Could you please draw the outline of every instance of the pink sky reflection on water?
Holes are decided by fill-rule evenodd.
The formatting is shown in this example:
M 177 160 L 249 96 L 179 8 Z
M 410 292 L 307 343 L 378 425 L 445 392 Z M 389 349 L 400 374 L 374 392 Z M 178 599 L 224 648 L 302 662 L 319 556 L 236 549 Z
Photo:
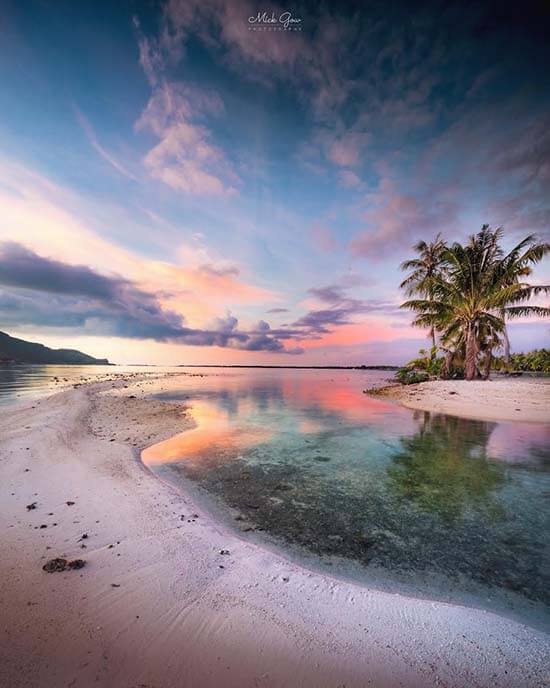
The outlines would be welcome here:
M 270 419 L 265 415 L 273 411 L 280 412 L 281 406 L 297 416 L 296 430 L 303 434 L 317 434 L 334 427 L 334 423 L 358 426 L 370 425 L 391 435 L 411 436 L 420 430 L 427 415 L 422 411 L 412 411 L 394 403 L 364 394 L 363 390 L 377 384 L 384 384 L 391 373 L 379 371 L 367 372 L 340 370 L 234 370 L 221 373 L 207 373 L 204 377 L 196 378 L 181 393 L 189 397 L 190 413 L 197 426 L 144 450 L 141 457 L 147 465 L 175 463 L 185 459 L 192 462 L 212 460 L 214 453 L 219 461 L 229 460 L 247 448 L 270 440 L 278 431 L 277 426 L 269 427 Z M 533 453 L 540 457 L 550 444 L 550 425 L 507 422 L 492 422 L 487 424 L 490 431 L 486 454 L 488 458 L 511 463 L 533 462 Z

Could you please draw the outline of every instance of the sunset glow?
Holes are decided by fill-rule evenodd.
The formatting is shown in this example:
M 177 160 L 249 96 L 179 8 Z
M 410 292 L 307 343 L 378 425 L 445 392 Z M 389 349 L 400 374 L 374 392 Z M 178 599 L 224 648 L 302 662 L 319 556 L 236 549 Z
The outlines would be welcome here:
M 170 1 L 156 11 L 142 2 L 131 8 L 113 3 L 96 15 L 78 11 L 78 3 L 54 15 L 38 2 L 28 11 L 20 4 L 2 8 L 0 168 L 0 325 L 12 335 L 53 346 L 74 347 L 118 363 L 340 365 L 402 363 L 425 345 L 427 332 L 413 328 L 399 306 L 400 262 L 409 255 L 412 242 L 441 233 L 449 241 L 462 240 L 485 222 L 505 227 L 508 244 L 531 231 L 547 237 L 549 213 L 546 166 L 540 165 L 533 142 L 543 151 L 548 137 L 548 104 L 540 87 L 543 60 L 529 61 L 538 48 L 506 28 L 481 41 L 476 31 L 484 13 L 473 8 L 461 15 L 459 42 L 471 57 L 465 61 L 444 45 L 447 28 L 455 26 L 452 9 L 438 20 L 418 9 L 414 27 L 404 6 L 397 11 L 394 24 L 375 8 L 359 22 L 328 10 L 302 8 L 295 30 L 258 34 L 253 7 L 247 3 Z M 510 326 L 514 350 L 544 345 L 546 325 L 525 320 Z M 74 59 L 61 61 L 55 47 L 61 45 Z M 21 69 L 29 78 L 24 91 L 20 84 Z M 533 278 L 544 282 L 544 265 Z

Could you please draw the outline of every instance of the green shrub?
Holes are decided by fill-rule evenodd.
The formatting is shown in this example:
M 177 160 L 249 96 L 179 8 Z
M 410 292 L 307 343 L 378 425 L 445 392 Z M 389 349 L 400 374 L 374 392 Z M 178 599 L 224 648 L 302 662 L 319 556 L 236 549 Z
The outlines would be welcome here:
M 432 347 L 428 353 L 425 349 L 419 349 L 419 357 L 408 362 L 407 365 L 399 369 L 396 375 L 397 380 L 403 384 L 412 384 L 425 381 L 441 375 L 444 359 L 437 357 L 437 347 Z
M 423 370 L 419 370 L 415 368 L 411 367 L 404 367 L 397 370 L 396 377 L 399 382 L 405 385 L 408 385 L 426 381 L 430 379 L 430 376 L 427 371 Z
M 412 360 L 407 364 L 406 368 L 412 368 L 419 371 L 425 371 L 430 376 L 434 376 L 436 377 L 440 375 L 443 366 L 444 358 L 437 358 L 437 347 L 432 347 L 428 353 L 425 349 L 420 349 L 418 358 Z
M 524 353 L 515 353 L 511 355 L 511 371 L 527 372 L 550 373 L 550 349 L 543 348 Z M 495 370 L 505 370 L 505 366 L 503 357 L 498 357 L 495 361 L 493 366 Z

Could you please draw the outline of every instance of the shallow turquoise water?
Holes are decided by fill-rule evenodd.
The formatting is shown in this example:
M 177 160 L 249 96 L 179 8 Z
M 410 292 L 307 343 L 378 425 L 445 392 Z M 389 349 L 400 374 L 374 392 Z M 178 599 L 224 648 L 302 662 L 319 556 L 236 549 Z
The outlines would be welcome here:
M 76 384 L 102 377 L 141 372 L 152 373 L 182 370 L 175 368 L 159 368 L 148 366 L 113 366 L 91 365 L 61 365 L 12 364 L 8 365 L 0 365 L 0 406 L 7 405 L 46 396 Z
M 452 581 L 454 589 L 470 590 L 476 585 L 517 594 L 526 599 L 550 604 L 550 425 L 472 421 L 449 416 L 417 412 L 363 394 L 361 390 L 383 382 L 390 373 L 350 371 L 239 371 L 189 379 L 180 392 L 166 396 L 187 401 L 198 427 L 147 450 L 145 460 L 155 470 L 172 481 L 191 479 L 237 513 L 241 523 L 318 556 L 335 555 L 358 565 L 404 580 L 414 574 Z
M 335 557 L 387 583 L 422 582 L 422 591 L 445 597 L 445 590 L 481 593 L 508 592 L 528 601 L 550 604 L 550 425 L 475 421 L 411 411 L 363 394 L 363 389 L 383 384 L 391 373 L 374 371 L 245 370 L 193 369 L 193 376 L 183 378 L 181 391 L 169 397 L 182 399 L 191 406 L 198 427 L 148 450 L 150 467 L 178 485 L 190 479 L 212 497 L 231 518 L 238 513 L 240 529 L 254 529 L 285 546 L 291 546 L 327 564 Z M 0 405 L 43 395 L 96 376 L 142 371 L 137 367 L 54 366 L 0 366 Z M 155 368 L 143 368 L 144 372 L 162 372 Z

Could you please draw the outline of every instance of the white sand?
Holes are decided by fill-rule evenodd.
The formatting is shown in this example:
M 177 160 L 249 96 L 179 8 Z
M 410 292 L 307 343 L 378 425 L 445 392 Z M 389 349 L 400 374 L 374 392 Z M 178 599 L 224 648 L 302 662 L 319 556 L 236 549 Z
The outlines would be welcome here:
M 550 636 L 490 612 L 380 592 L 311 572 L 231 533 L 204 513 L 190 498 L 173 490 L 148 472 L 137 459 L 137 449 L 191 425 L 176 405 L 142 401 L 138 396 L 179 382 L 173 378 L 137 383 L 124 390 L 119 382 L 113 398 L 99 392 L 111 389 L 111 383 L 80 387 L 2 414 L 0 420 L 0 525 L 2 537 L 0 564 L 0 686 L 34 688 L 131 688 L 366 687 L 543 687 L 550 678 Z M 87 566 L 80 571 L 48 574 L 40 569 L 47 558 L 63 555 L 86 558 Z M 37 501 L 37 508 L 28 512 L 25 505 Z
M 379 394 L 399 401 L 409 408 L 441 413 L 483 420 L 516 420 L 520 421 L 550 423 L 550 379 L 528 378 L 523 379 L 511 378 L 504 378 L 485 381 L 466 381 L 462 380 L 425 382 L 413 385 L 404 386 L 398 385 L 384 388 Z

